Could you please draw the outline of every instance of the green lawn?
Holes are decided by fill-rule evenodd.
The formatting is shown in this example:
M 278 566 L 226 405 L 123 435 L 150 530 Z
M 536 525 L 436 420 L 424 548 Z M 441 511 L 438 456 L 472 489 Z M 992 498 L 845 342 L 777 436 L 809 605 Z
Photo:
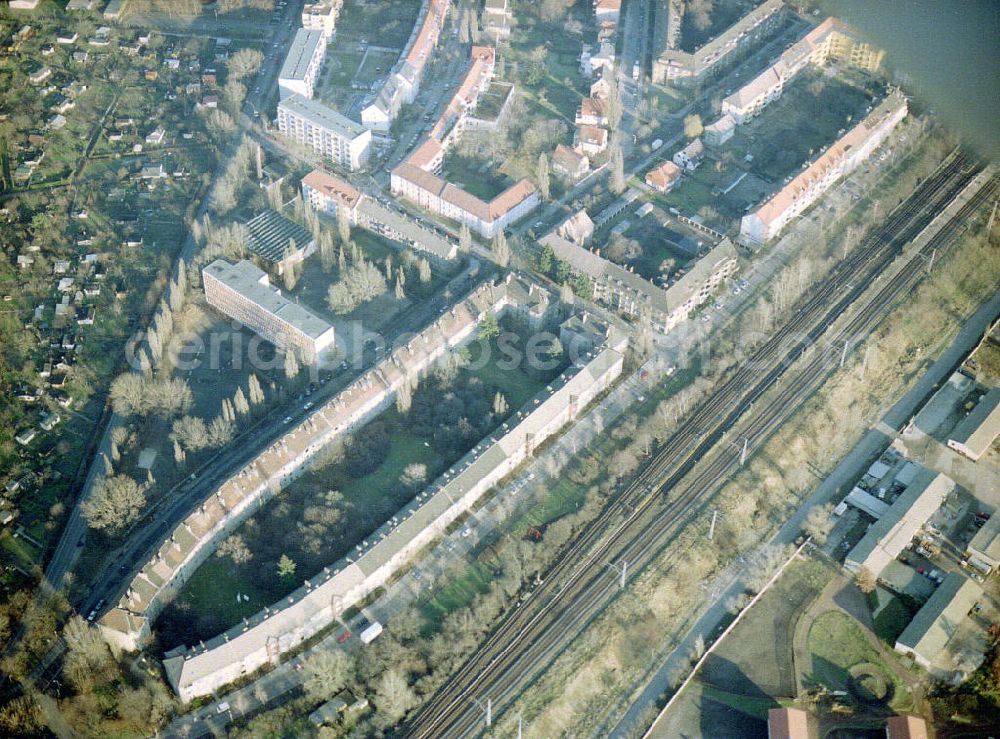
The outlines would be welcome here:
M 544 383 L 527 375 L 519 368 L 510 368 L 503 364 L 503 357 L 497 349 L 495 343 L 490 345 L 489 361 L 473 372 L 486 386 L 496 386 L 505 397 L 511 410 L 517 410 L 535 395 L 543 389 Z M 473 364 L 480 355 L 478 349 L 472 349 L 472 356 Z
M 904 602 L 896 597 L 892 597 L 889 601 L 878 613 L 874 620 L 874 626 L 876 634 L 889 645 L 894 645 L 897 639 L 912 619 L 914 615 Z
M 362 477 L 345 479 L 340 483 L 339 488 L 347 500 L 356 506 L 361 506 L 373 511 L 384 510 L 386 518 L 390 516 L 402 505 L 393 494 L 399 487 L 399 479 L 405 467 L 413 462 L 426 464 L 431 475 L 440 468 L 442 460 L 425 438 L 408 433 L 393 433 L 391 449 L 385 460 L 376 470 Z
M 895 686 L 894 697 L 890 705 L 899 710 L 910 703 L 910 697 L 902 688 L 902 683 L 871 645 L 862 627 L 849 616 L 839 611 L 829 611 L 820 615 L 811 625 L 808 637 L 808 645 L 811 656 L 810 677 L 836 690 L 847 690 L 851 667 L 865 663 L 872 664 L 883 670 Z
M 701 686 L 704 696 L 752 717 L 766 721 L 770 709 L 779 707 L 778 701 L 767 698 L 756 698 L 724 691 L 710 685 L 702 683 Z
M 5 529 L 0 534 L 0 546 L 13 557 L 17 564 L 23 569 L 28 572 L 38 563 L 36 550 L 24 540 L 20 538 L 15 538 L 10 531 Z
M 229 559 L 221 559 L 212 555 L 198 568 L 183 589 L 184 598 L 190 602 L 192 611 L 196 613 L 209 613 L 228 624 L 236 624 L 240 619 L 252 616 L 275 600 L 269 591 L 258 586 L 254 577 L 246 577 L 242 569 L 235 567 Z M 249 596 L 249 600 L 242 598 L 237 603 L 236 594 Z
M 498 171 L 487 162 L 450 153 L 446 156 L 443 166 L 443 177 L 448 181 L 459 186 L 467 192 L 485 201 L 490 201 L 506 189 L 512 184 L 512 180 Z

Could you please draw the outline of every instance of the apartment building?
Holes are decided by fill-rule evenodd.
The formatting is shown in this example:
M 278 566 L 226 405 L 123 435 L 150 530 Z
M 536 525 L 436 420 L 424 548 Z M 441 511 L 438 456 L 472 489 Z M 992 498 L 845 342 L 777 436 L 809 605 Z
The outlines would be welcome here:
M 321 32 L 325 43 L 329 43 L 335 35 L 336 27 L 336 22 L 342 7 L 342 0 L 326 0 L 322 2 L 309 2 L 304 5 L 301 16 L 302 29 Z
M 372 132 L 323 104 L 298 94 L 294 94 L 278 102 L 278 131 L 291 140 L 312 150 L 336 164 L 353 171 L 364 167 L 369 159 L 372 139 Z
M 654 62 L 652 77 L 654 82 L 660 84 L 669 83 L 683 86 L 700 84 L 710 77 L 716 76 L 773 35 L 785 23 L 785 11 L 783 0 L 765 0 L 729 28 L 691 53 L 678 49 L 680 14 L 671 11 L 667 16 L 676 16 L 674 25 L 667 23 L 667 36 L 674 39 Z
M 432 173 L 404 162 L 391 172 L 391 188 L 393 193 L 409 200 L 430 211 L 464 224 L 485 238 L 490 238 L 537 207 L 540 201 L 534 185 L 526 178 L 516 183 L 489 201 L 485 201 Z
M 710 146 L 721 146 L 735 135 L 736 121 L 730 114 L 724 114 L 717 119 L 704 127 L 703 134 L 703 138 L 705 143 Z
M 731 115 L 738 125 L 742 125 L 756 116 L 769 104 L 780 97 L 786 85 L 807 65 L 823 66 L 832 61 L 841 62 L 873 73 L 880 65 L 885 52 L 863 40 L 857 30 L 836 18 L 828 18 L 788 48 L 775 63 L 741 88 L 724 99 L 721 112 Z
M 872 151 L 882 143 L 907 113 L 907 100 L 895 91 L 883 101 L 862 121 L 826 150 L 810 165 L 755 211 L 743 217 L 741 223 L 741 238 L 751 243 L 765 243 L 775 238 L 787 224 L 811 206 L 839 178 L 851 172 L 869 157 Z
M 595 298 L 600 302 L 630 318 L 648 320 L 654 329 L 666 333 L 682 322 L 730 277 L 736 273 L 738 262 L 736 250 L 730 239 L 725 239 L 704 256 L 696 261 L 691 268 L 667 289 L 663 289 L 627 268 L 617 264 L 552 232 L 542 238 L 539 243 L 551 247 L 556 257 L 568 263 L 574 272 L 586 275 L 591 279 Z
M 408 199 L 428 210 L 464 224 L 486 238 L 490 238 L 535 208 L 539 202 L 538 194 L 530 180 L 523 178 L 488 202 L 443 179 L 439 174 L 448 148 L 458 141 L 465 127 L 465 122 L 475 109 L 482 94 L 490 85 L 494 71 L 495 51 L 492 47 L 473 46 L 471 52 L 470 67 L 460 86 L 422 144 L 391 172 L 391 189 L 394 194 Z
M 320 170 L 315 170 L 302 179 L 302 197 L 316 210 L 336 217 L 340 209 L 344 208 L 350 223 L 374 232 L 388 239 L 430 254 L 442 260 L 451 260 L 458 256 L 458 244 L 409 216 L 398 211 L 390 205 L 363 194 L 342 180 Z
M 419 16 L 402 54 L 382 86 L 369 104 L 362 109 L 361 122 L 373 131 L 387 133 L 403 105 L 412 102 L 418 93 L 424 70 L 438 42 L 450 4 L 450 0 L 424 0 Z
M 164 665 L 168 680 L 184 702 L 207 694 L 267 664 L 278 662 L 282 654 L 293 649 L 339 618 L 344 611 L 387 582 L 422 549 L 445 532 L 456 519 L 471 509 L 494 485 L 532 455 L 541 444 L 579 416 L 583 409 L 621 375 L 627 338 L 619 332 L 610 332 L 595 349 L 584 353 L 577 362 L 526 405 L 510 428 L 501 429 L 470 452 L 368 539 L 373 542 L 358 555 L 332 563 L 289 596 L 205 644 L 191 648 L 179 647 L 167 654 Z
M 314 84 L 320 73 L 326 50 L 326 39 L 321 31 L 302 28 L 297 31 L 286 55 L 278 80 L 279 96 L 282 100 L 296 94 L 311 99 L 314 93 Z
M 322 353 L 334 346 L 334 330 L 332 326 L 302 306 L 283 297 L 278 289 L 271 286 L 268 275 L 247 260 L 232 264 L 220 259 L 208 264 L 202 271 L 206 302 L 224 314 L 238 321 L 278 347 L 296 349 L 304 362 L 311 363 L 317 361 Z
M 418 496 L 372 536 L 359 555 L 330 564 L 291 595 L 208 642 L 193 648 L 180 647 L 168 654 L 164 664 L 170 682 L 184 701 L 206 694 L 272 661 L 324 628 L 348 608 L 379 587 L 501 479 L 534 453 L 537 447 L 575 417 L 620 375 L 628 336 L 609 331 L 598 349 L 584 356 L 527 405 L 512 428 L 504 427 L 461 460 L 426 492 Z M 98 621 L 103 634 L 113 643 L 133 651 L 147 639 L 166 596 L 175 591 L 211 553 L 215 544 L 304 469 L 315 455 L 335 438 L 357 428 L 391 403 L 397 389 L 431 367 L 446 352 L 460 346 L 472 338 L 485 315 L 520 309 L 522 300 L 539 305 L 538 287 L 510 274 L 503 283 L 482 285 L 441 315 L 422 333 L 399 347 L 333 399 L 321 406 L 227 481 L 171 532 L 154 555 L 138 572 L 116 605 Z

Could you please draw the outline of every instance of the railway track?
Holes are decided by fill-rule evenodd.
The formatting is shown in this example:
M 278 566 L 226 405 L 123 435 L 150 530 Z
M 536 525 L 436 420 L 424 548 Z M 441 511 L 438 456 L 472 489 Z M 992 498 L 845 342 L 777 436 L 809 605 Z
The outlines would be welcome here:
M 725 444 L 700 466 L 692 480 L 681 482 L 751 407 L 863 292 L 902 250 L 971 179 L 979 167 L 959 152 L 953 155 L 904 202 L 818 286 L 799 301 L 796 313 L 702 404 L 684 420 L 637 478 L 587 526 L 546 574 L 545 580 L 526 603 L 507 615 L 484 643 L 415 715 L 403 733 L 416 737 L 466 736 L 483 727 L 481 710 L 472 699 L 491 700 L 501 710 L 579 630 L 599 612 L 618 585 L 609 573 L 608 562 L 625 560 L 633 571 L 640 569 L 703 503 L 708 493 L 738 465 L 741 450 Z M 829 357 L 816 354 L 777 395 L 757 409 L 739 434 L 755 447 L 760 444 L 828 373 Z M 860 335 L 880 321 L 894 301 L 918 279 L 922 264 L 915 258 L 881 288 L 838 335 Z M 941 249 L 996 186 L 994 179 L 921 250 Z

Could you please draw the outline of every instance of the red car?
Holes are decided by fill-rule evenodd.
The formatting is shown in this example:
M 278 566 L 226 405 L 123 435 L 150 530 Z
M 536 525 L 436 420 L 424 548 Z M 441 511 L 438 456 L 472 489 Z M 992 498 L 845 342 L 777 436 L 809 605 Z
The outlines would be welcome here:
M 351 634 L 346 630 L 339 634 L 337 638 L 337 643 L 341 644 L 347 641 Z

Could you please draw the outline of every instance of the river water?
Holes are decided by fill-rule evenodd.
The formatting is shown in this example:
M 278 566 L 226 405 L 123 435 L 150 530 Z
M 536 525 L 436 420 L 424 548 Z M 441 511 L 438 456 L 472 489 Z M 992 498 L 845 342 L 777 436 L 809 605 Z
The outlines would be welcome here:
M 849 22 L 886 50 L 885 63 L 904 84 L 904 89 L 932 109 L 940 119 L 983 154 L 996 161 L 1000 161 L 1000 0 L 820 0 L 823 11 Z

